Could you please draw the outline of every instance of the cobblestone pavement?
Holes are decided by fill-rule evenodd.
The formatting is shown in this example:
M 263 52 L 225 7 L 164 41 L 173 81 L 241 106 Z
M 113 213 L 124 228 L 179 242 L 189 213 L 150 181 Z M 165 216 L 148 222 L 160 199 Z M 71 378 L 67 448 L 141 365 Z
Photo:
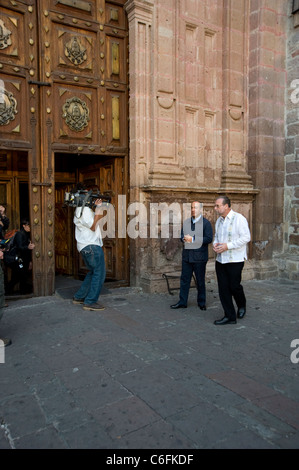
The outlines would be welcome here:
M 235 325 L 215 326 L 212 321 L 223 316 L 218 297 L 217 285 L 212 282 L 207 284 L 208 295 L 207 312 L 197 308 L 195 290 L 190 290 L 188 309 L 170 310 L 169 305 L 177 301 L 178 295 L 160 294 L 147 294 L 133 288 L 105 289 L 100 298 L 106 309 L 100 313 L 84 311 L 81 305 L 72 305 L 73 287 L 58 288 L 54 296 L 9 301 L 0 325 L 0 336 L 10 337 L 13 343 L 5 349 L 5 362 L 0 365 L 0 449 L 189 449 L 291 449 L 299 447 L 299 282 L 273 281 L 243 281 L 248 303 L 246 316 Z

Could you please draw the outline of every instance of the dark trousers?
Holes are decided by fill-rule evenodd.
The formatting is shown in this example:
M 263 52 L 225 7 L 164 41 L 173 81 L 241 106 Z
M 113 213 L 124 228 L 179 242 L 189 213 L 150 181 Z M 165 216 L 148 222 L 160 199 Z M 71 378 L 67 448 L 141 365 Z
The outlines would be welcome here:
M 246 300 L 243 288 L 241 282 L 242 270 L 244 266 L 244 262 L 230 263 L 222 264 L 216 261 L 215 265 L 218 284 L 219 294 L 220 300 L 226 317 L 230 318 L 232 320 L 236 320 L 236 311 L 234 306 L 233 299 L 234 299 L 238 308 L 246 306 Z
M 23 268 L 19 268 L 17 263 L 14 264 L 11 269 L 11 280 L 8 282 L 7 287 L 7 295 L 11 295 L 14 293 L 14 289 L 15 285 L 19 283 L 20 287 L 20 292 L 22 295 L 28 293 L 29 289 L 27 285 L 27 281 L 29 276 L 29 264 L 24 262 L 23 264 Z
M 187 305 L 189 291 L 193 273 L 194 272 L 196 280 L 197 286 L 197 303 L 202 306 L 206 304 L 206 295 L 205 280 L 206 266 L 207 262 L 202 262 L 190 263 L 183 260 L 182 263 L 182 271 L 180 281 L 180 298 L 179 302 L 183 305 Z

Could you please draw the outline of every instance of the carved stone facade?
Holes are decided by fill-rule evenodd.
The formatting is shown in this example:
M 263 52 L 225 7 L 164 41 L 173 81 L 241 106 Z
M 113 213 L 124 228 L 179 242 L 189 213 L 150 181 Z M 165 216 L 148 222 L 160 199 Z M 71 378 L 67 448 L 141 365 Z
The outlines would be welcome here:
M 172 230 L 179 224 L 173 206 L 184 218 L 184 206 L 194 200 L 202 201 L 206 218 L 215 223 L 214 201 L 218 195 L 226 193 L 232 200 L 233 208 L 247 217 L 252 235 L 244 277 L 261 279 L 275 277 L 298 279 L 299 265 L 298 113 L 299 105 L 298 39 L 299 31 L 299 0 L 87 0 L 2 0 L 0 7 L 0 195 L 11 211 L 11 222 L 16 223 L 25 205 L 29 205 L 33 237 L 36 246 L 33 258 L 33 282 L 35 295 L 51 295 L 55 290 L 55 274 L 79 275 L 83 268 L 78 259 L 72 260 L 72 220 L 64 215 L 63 195 L 77 180 L 99 185 L 111 194 L 113 206 L 124 216 L 124 221 L 117 215 L 116 237 L 104 241 L 107 278 L 151 291 L 165 291 L 167 287 L 162 274 L 180 275 L 182 244 Z M 139 221 L 140 237 L 129 237 L 126 229 L 135 214 L 126 211 L 131 203 L 146 209 L 145 218 Z M 163 206 L 169 209 L 169 234 L 161 214 Z M 215 277 L 213 252 L 211 246 L 208 276 Z M 26 202 L 22 200 L 21 183 L 27 185 L 29 192 Z M 158 208 L 158 214 L 152 226 L 152 208 Z M 123 206 L 119 208 L 116 200 L 120 195 Z
M 125 6 L 128 15 L 130 64 L 130 200 L 148 204 L 162 202 L 183 204 L 198 198 L 204 205 L 204 214 L 215 223 L 214 200 L 217 195 L 225 193 L 231 197 L 234 209 L 241 212 L 248 218 L 253 239 L 249 246 L 250 258 L 243 275 L 248 278 L 267 278 L 279 275 L 274 255 L 283 253 L 286 225 L 284 217 L 285 145 L 286 54 L 287 22 L 291 2 L 262 0 L 128 0 Z M 131 283 L 152 290 L 166 290 L 160 278 L 162 273 L 179 273 L 181 265 L 180 241 L 171 237 L 167 239 L 138 239 L 130 242 Z M 214 276 L 214 257 L 212 251 L 207 274 Z

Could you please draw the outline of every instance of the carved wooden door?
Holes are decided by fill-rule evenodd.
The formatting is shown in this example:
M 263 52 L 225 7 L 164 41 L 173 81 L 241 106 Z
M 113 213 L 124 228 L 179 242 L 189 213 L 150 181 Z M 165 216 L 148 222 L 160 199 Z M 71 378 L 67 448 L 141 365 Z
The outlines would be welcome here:
M 76 249 L 73 234 L 71 229 L 73 222 L 73 209 L 65 205 L 65 193 L 71 191 L 71 185 L 66 183 L 56 183 L 55 186 L 55 265 L 56 273 L 70 275 L 74 274 L 75 270 L 74 253 Z
M 127 48 L 128 42 L 127 21 L 124 5 L 126 0 L 5 0 L 1 0 L 0 11 L 0 60 L 1 66 L 0 89 L 0 147 L 25 152 L 28 163 L 27 173 L 29 209 L 32 226 L 32 236 L 36 246 L 33 254 L 34 290 L 37 295 L 53 294 L 55 287 L 55 263 L 59 269 L 69 270 L 70 266 L 65 264 L 63 242 L 59 237 L 62 229 L 57 212 L 61 211 L 62 187 L 55 188 L 55 182 L 63 180 L 68 184 L 78 180 L 82 165 L 78 169 L 74 165 L 67 171 L 68 177 L 57 177 L 54 155 L 59 154 L 66 162 L 74 161 L 74 156 L 84 155 L 83 165 L 89 166 L 91 158 L 104 170 L 106 164 L 117 167 L 117 161 L 122 162 L 124 173 L 128 175 L 128 83 Z M 116 241 L 118 253 L 114 257 L 127 259 L 127 243 Z M 119 182 L 115 178 L 111 190 L 117 193 Z M 128 182 L 125 178 L 121 189 L 126 195 Z M 128 279 L 128 267 L 125 268 L 122 279 Z

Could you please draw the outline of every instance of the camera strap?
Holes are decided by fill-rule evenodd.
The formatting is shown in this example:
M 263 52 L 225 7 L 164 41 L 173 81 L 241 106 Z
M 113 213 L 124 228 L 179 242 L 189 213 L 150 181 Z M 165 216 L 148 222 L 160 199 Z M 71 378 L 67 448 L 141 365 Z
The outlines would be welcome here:
M 92 193 L 92 190 L 91 190 L 87 192 L 84 198 L 83 203 L 81 208 L 80 217 L 78 218 L 81 218 L 83 211 L 84 208 L 89 198 Z M 79 203 L 79 198 L 77 202 L 77 208 Z

